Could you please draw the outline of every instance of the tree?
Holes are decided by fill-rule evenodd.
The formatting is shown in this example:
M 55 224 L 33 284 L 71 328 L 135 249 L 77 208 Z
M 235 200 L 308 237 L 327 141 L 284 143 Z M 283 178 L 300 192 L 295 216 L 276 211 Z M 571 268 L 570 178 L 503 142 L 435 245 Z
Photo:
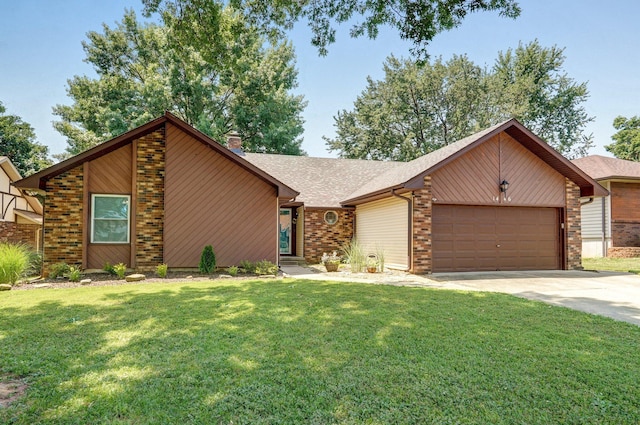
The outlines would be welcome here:
M 262 39 L 229 9 L 225 9 L 220 18 L 217 44 L 221 52 L 207 61 L 192 45 L 184 44 L 165 26 L 139 24 L 133 11 L 127 12 L 122 21 L 113 29 L 103 24 L 103 33 L 89 32 L 87 42 L 83 42 L 87 62 L 93 65 L 99 78 L 76 76 L 68 82 L 68 94 L 73 100 L 73 105 L 57 105 L 53 112 L 62 119 L 54 123 L 55 128 L 67 138 L 68 147 L 63 157 L 74 155 L 161 115 L 167 110 L 216 140 L 224 140 L 224 135 L 233 130 L 240 132 L 245 150 L 274 153 L 303 154 L 299 137 L 303 131 L 301 113 L 305 106 L 304 98 L 288 94 L 298 84 L 293 47 L 287 42 L 264 48 Z
M 501 16 L 514 18 L 520 15 L 520 8 L 516 0 L 419 0 L 415 1 L 399 0 L 280 0 L 276 2 L 272 0 L 231 0 L 227 2 L 273 39 L 282 36 L 284 31 L 291 29 L 296 21 L 306 21 L 313 34 L 311 43 L 318 48 L 321 55 L 327 54 L 327 47 L 335 41 L 336 32 L 333 25 L 356 21 L 349 30 L 352 37 L 366 36 L 373 39 L 377 37 L 380 26 L 387 25 L 397 30 L 401 38 L 414 42 L 413 53 L 425 58 L 428 44 L 436 34 L 459 26 L 468 14 L 479 11 L 498 11 Z M 183 33 L 192 37 L 199 33 L 208 31 L 206 22 L 216 22 L 222 8 L 222 0 L 143 0 L 147 15 L 159 11 L 175 25 L 179 25 Z M 200 37 L 202 41 L 211 40 L 206 37 Z
M 48 158 L 48 148 L 38 143 L 33 128 L 19 117 L 15 115 L 6 114 L 6 109 L 0 101 L 0 155 L 7 156 L 12 162 L 23 177 L 25 177 L 51 165 L 51 161 Z
M 557 48 L 543 48 L 536 41 L 499 55 L 496 64 L 489 70 L 476 66 L 465 56 L 455 56 L 446 62 L 439 58 L 432 62 L 419 63 L 413 60 L 399 60 L 391 56 L 384 65 L 385 77 L 381 82 L 369 78 L 367 87 L 356 100 L 352 111 L 341 110 L 335 118 L 337 138 L 325 138 L 330 151 L 337 151 L 341 157 L 402 160 L 406 161 L 430 152 L 489 126 L 515 117 L 564 155 L 570 157 L 582 156 L 592 144 L 592 136 L 583 135 L 585 125 L 593 119 L 586 114 L 582 104 L 589 95 L 585 83 L 577 84 L 562 71 L 562 50 Z
M 355 102 L 353 111 L 342 110 L 335 119 L 337 134 L 335 139 L 325 138 L 330 151 L 338 151 L 341 157 L 408 161 L 453 142 L 489 124 L 489 113 L 486 92 L 486 71 L 474 64 L 465 56 L 455 56 L 445 63 L 439 58 L 432 63 L 426 62 L 420 65 L 410 60 L 400 60 L 392 56 L 384 64 L 385 77 L 384 81 L 374 81 L 369 77 L 367 87 Z
M 614 128 L 618 130 L 612 137 L 613 143 L 604 147 L 616 157 L 622 159 L 634 161 L 640 161 L 640 116 L 635 116 L 631 118 L 627 118 L 619 116 L 614 119 L 613 124 Z

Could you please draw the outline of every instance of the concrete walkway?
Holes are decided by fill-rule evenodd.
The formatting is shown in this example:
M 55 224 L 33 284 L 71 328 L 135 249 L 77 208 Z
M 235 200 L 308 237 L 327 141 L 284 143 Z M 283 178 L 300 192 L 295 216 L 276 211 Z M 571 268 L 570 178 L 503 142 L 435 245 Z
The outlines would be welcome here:
M 418 276 L 405 273 L 382 273 L 370 274 L 364 273 L 354 274 L 346 272 L 324 273 L 312 268 L 293 266 L 282 266 L 285 276 L 297 278 L 405 286 L 422 287 L 457 290 L 499 292 L 604 316 L 640 326 L 640 277 L 634 274 L 611 272 L 567 271 L 490 272 L 442 273 L 425 276 Z

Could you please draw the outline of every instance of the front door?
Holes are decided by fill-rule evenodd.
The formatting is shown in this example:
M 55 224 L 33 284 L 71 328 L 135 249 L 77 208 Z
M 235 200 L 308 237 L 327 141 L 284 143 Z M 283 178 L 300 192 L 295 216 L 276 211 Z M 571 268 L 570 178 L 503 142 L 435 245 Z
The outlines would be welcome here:
M 292 214 L 292 210 L 287 208 L 280 208 L 280 235 L 279 239 L 280 255 L 292 255 L 292 243 L 293 231 Z

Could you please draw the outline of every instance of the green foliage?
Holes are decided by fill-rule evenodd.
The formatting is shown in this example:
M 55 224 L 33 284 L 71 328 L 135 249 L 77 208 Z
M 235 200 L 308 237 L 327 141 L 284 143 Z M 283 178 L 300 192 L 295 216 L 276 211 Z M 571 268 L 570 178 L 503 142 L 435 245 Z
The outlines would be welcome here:
M 214 251 L 212 245 L 208 245 L 204 247 L 204 248 L 201 254 L 199 265 L 199 269 L 201 273 L 205 274 L 209 274 L 213 273 L 216 269 L 216 259 Z
M 29 258 L 28 265 L 24 273 L 25 276 L 38 276 L 42 273 L 43 263 L 43 257 L 41 252 L 38 252 L 32 249 L 28 249 L 29 253 Z
M 375 250 L 376 255 L 378 262 L 378 268 L 380 272 L 384 272 L 385 268 L 385 251 L 383 247 L 377 244 Z
M 231 266 L 227 268 L 227 271 L 230 276 L 234 277 L 238 275 L 239 269 L 237 266 Z
M 59 262 L 61 263 L 55 263 L 50 266 L 49 267 L 49 277 L 52 278 L 62 277 L 67 275 L 70 269 L 69 265 L 63 262 Z
M 583 105 L 588 96 L 586 83 L 575 83 L 563 70 L 563 50 L 556 47 L 545 48 L 535 41 L 504 53 L 500 52 L 492 69 L 480 68 L 465 56 L 456 56 L 445 62 L 440 58 L 422 63 L 407 59 L 401 60 L 391 56 L 384 64 L 385 78 L 379 82 L 369 78 L 367 88 L 357 97 L 352 111 L 342 110 L 334 117 L 337 136 L 333 139 L 324 137 L 329 150 L 338 152 L 341 157 L 352 158 L 407 161 L 438 149 L 483 129 L 511 118 L 516 118 L 561 153 L 570 158 L 584 156 L 592 144 L 592 137 L 584 134 L 586 125 L 594 119 L 587 115 Z
M 278 271 L 278 265 L 275 264 L 267 260 L 260 260 L 255 263 L 255 268 L 254 272 L 259 275 L 277 275 Z
M 255 264 L 250 261 L 246 260 L 242 260 L 240 263 L 240 268 L 241 268 L 247 273 L 254 274 L 256 269 Z
M 48 157 L 48 148 L 42 145 L 37 142 L 35 133 L 31 125 L 25 122 L 18 116 L 6 114 L 6 109 L 0 101 L 0 152 L 3 156 L 7 156 L 22 176 L 25 177 L 51 165 L 51 162 Z
M 230 4 L 246 16 L 250 23 L 258 27 L 272 38 L 282 37 L 286 31 L 290 30 L 296 21 L 306 21 L 312 33 L 311 44 L 318 48 L 320 55 L 326 55 L 328 46 L 335 42 L 336 32 L 334 26 L 347 23 L 351 24 L 350 35 L 354 37 L 366 36 L 372 39 L 377 38 L 380 26 L 389 26 L 395 29 L 402 39 L 411 40 L 414 44 L 413 53 L 426 57 L 428 44 L 438 33 L 458 27 L 468 14 L 480 11 L 497 11 L 502 16 L 514 18 L 520 15 L 520 8 L 516 0 L 449 0 L 445 2 L 440 0 L 419 0 L 410 2 L 403 0 L 373 1 L 365 0 L 326 0 L 316 1 L 282 0 L 275 2 L 271 0 L 230 0 Z M 164 12 L 165 20 L 169 17 L 187 37 L 204 41 L 215 40 L 216 31 L 211 32 L 210 25 L 193 25 L 192 22 L 218 22 L 222 8 L 222 0 L 143 0 L 146 13 L 158 11 Z
M 115 265 L 114 264 L 113 269 L 116 275 L 119 279 L 123 279 L 125 277 L 127 266 L 123 263 L 119 263 Z
M 640 326 L 502 294 L 297 279 L 266 283 L 259 280 L 196 281 L 50 290 L 13 291 L 0 298 L 2 373 L 27 377 L 29 386 L 23 398 L 0 411 L 0 424 L 21 424 L 371 424 L 640 424 L 640 350 Z M 72 402 L 82 402 L 85 408 L 73 408 Z
M 163 263 L 156 266 L 156 274 L 161 278 L 166 278 L 168 270 L 168 265 Z
M 106 262 L 103 267 L 103 270 L 111 275 L 116 275 L 116 272 L 113 265 L 109 262 Z
M 640 116 L 636 116 L 629 118 L 619 116 L 614 119 L 613 126 L 617 131 L 612 137 L 613 143 L 604 147 L 610 152 L 617 158 L 634 161 L 640 161 Z
M 115 29 L 103 24 L 103 33 L 88 32 L 88 41 L 83 43 L 87 62 L 94 66 L 98 78 L 75 76 L 68 82 L 68 94 L 74 104 L 56 106 L 53 112 L 62 119 L 54 123 L 55 128 L 67 138 L 67 150 L 59 159 L 77 154 L 101 142 L 110 139 L 161 115 L 167 110 L 216 140 L 224 142 L 226 134 L 233 130 L 238 131 L 243 140 L 243 148 L 247 151 L 300 155 L 304 153 L 300 148 L 303 129 L 301 114 L 305 106 L 304 98 L 290 93 L 297 85 L 294 48 L 288 42 L 266 47 L 260 37 L 244 23 L 241 16 L 224 7 L 215 21 L 206 30 L 215 32 L 215 37 L 206 40 L 204 45 L 194 45 L 192 40 L 181 38 L 166 26 L 139 23 L 133 11 L 128 12 Z
M 69 281 L 74 282 L 79 282 L 81 278 L 81 271 L 79 267 L 74 266 L 70 266 L 67 274 Z
M 28 247 L 22 244 L 6 243 L 0 243 L 0 283 L 14 285 L 27 269 L 29 265 L 30 255 L 30 251 Z
M 366 256 L 364 250 L 364 248 L 357 239 L 354 237 L 350 242 L 343 245 L 342 250 L 344 253 L 344 257 L 347 263 L 350 264 L 351 272 L 356 273 L 362 272 L 363 268 L 366 264 Z

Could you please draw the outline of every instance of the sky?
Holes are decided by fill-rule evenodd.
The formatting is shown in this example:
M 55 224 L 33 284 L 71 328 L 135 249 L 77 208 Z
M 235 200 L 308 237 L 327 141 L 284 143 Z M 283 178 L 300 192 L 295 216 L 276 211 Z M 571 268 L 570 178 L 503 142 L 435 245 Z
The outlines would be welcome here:
M 585 104 L 586 112 L 596 119 L 586 128 L 586 133 L 594 135 L 595 147 L 588 153 L 611 156 L 604 148 L 616 131 L 611 124 L 617 115 L 629 117 L 640 115 L 640 28 L 637 21 L 640 14 L 640 3 L 636 0 L 619 0 L 612 2 L 597 0 L 521 0 L 522 15 L 514 20 L 501 17 L 496 12 L 480 12 L 468 16 L 460 27 L 436 36 L 429 46 L 429 55 L 447 60 L 454 54 L 466 54 L 475 64 L 491 67 L 500 52 L 537 39 L 543 47 L 557 46 L 565 49 L 565 72 L 578 83 L 586 82 L 591 96 Z M 39 142 L 48 146 L 51 155 L 64 151 L 67 141 L 51 127 L 57 117 L 52 114 L 52 106 L 72 103 L 66 94 L 67 80 L 76 75 L 96 76 L 91 66 L 83 61 L 85 55 L 81 45 L 89 31 L 101 31 L 103 22 L 112 27 L 123 18 L 125 8 L 142 10 L 141 0 L 0 0 L 0 99 L 9 114 L 17 115 L 34 127 Z M 354 100 L 366 87 L 368 76 L 380 80 L 383 76 L 382 66 L 387 56 L 408 57 L 411 43 L 401 40 L 393 29 L 384 29 L 376 40 L 349 38 L 347 26 L 338 28 L 337 42 L 329 47 L 329 54 L 322 58 L 310 43 L 310 33 L 304 23 L 298 23 L 289 35 L 296 50 L 299 86 L 294 93 L 304 95 L 308 105 L 303 115 L 305 122 L 302 147 L 310 156 L 331 157 L 337 154 L 328 152 L 322 136 L 335 137 L 334 118 L 338 111 L 352 109 Z

